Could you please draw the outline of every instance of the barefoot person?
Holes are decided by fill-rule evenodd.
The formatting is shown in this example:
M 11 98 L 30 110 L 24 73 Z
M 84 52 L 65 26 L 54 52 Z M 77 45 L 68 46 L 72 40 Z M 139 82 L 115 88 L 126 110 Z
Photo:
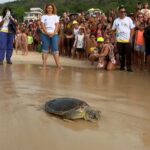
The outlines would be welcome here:
M 95 46 L 97 47 L 91 47 L 90 49 L 89 58 L 88 56 L 90 63 L 91 61 L 91 65 L 93 65 L 95 61 L 98 62 L 99 58 L 99 53 L 100 55 L 104 42 L 104 38 L 102 37 L 98 37 L 97 40 L 97 44 Z M 92 33 L 91 36 L 92 40 L 94 38 L 95 41 L 95 37 Z
M 99 58 L 98 67 L 97 65 L 98 69 L 105 69 L 110 71 L 111 70 L 115 70 L 116 68 L 116 62 L 114 52 L 114 48 L 112 44 L 111 43 L 109 38 L 106 38 L 105 41 L 105 43 L 102 43 L 102 49 L 100 55 L 99 53 Z
M 42 52 L 43 67 L 45 68 L 47 64 L 48 53 L 50 49 L 54 59 L 56 64 L 59 69 L 63 69 L 62 68 L 59 61 L 59 55 L 58 42 L 59 38 L 58 35 L 59 21 L 59 17 L 57 15 L 56 8 L 54 4 L 46 4 L 45 9 L 45 15 L 42 16 L 41 21 L 41 22 L 43 33 L 41 37 L 42 43 Z

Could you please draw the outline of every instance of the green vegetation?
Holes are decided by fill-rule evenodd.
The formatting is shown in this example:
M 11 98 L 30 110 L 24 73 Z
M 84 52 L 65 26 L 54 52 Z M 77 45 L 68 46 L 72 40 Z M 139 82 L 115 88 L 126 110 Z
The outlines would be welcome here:
M 139 2 L 139 0 L 50 0 L 17 0 L 14 2 L 10 2 L 5 4 L 1 4 L 0 7 L 0 9 L 1 11 L 4 6 L 10 6 L 15 12 L 19 20 L 22 20 L 22 18 L 24 14 L 25 11 L 30 11 L 28 10 L 32 7 L 39 7 L 43 9 L 45 4 L 50 2 L 51 3 L 55 3 L 58 9 L 58 14 L 61 15 L 63 11 L 75 12 L 84 11 L 88 10 L 88 9 L 93 7 L 94 8 L 99 8 L 106 12 L 110 10 L 118 7 L 118 5 L 124 4 L 129 12 L 133 12 L 135 9 L 137 2 Z M 141 1 L 142 3 L 146 2 L 150 2 L 150 0 L 143 0 Z

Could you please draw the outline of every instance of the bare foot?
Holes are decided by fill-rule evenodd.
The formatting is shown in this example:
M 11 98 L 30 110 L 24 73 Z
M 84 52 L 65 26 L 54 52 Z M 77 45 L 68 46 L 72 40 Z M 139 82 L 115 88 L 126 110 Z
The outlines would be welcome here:
M 95 62 L 91 61 L 91 65 L 94 65 L 94 63 Z
M 43 69 L 47 69 L 47 65 L 43 65 Z
M 65 69 L 61 66 L 56 67 L 60 70 L 61 70 Z

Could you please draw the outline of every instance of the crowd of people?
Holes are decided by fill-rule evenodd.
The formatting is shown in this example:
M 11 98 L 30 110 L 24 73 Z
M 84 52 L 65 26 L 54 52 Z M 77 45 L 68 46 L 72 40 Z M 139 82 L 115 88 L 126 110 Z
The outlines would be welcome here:
M 16 54 L 20 48 L 23 55 L 28 55 L 28 52 L 33 50 L 42 51 L 43 66 L 47 66 L 47 57 L 50 50 L 58 68 L 62 68 L 59 61 L 59 55 L 70 57 L 70 58 L 82 60 L 87 59 L 91 62 L 91 66 L 95 63 L 97 64 L 97 68 L 101 70 L 104 69 L 110 70 L 114 70 L 118 68 L 118 66 L 120 70 L 126 70 L 132 72 L 132 66 L 137 69 L 143 70 L 145 69 L 150 70 L 150 12 L 148 3 L 138 3 L 136 7 L 136 12 L 128 14 L 125 7 L 122 5 L 115 10 L 111 10 L 106 14 L 98 12 L 94 13 L 86 13 L 84 12 L 72 14 L 66 12 L 65 11 L 61 17 L 57 17 L 56 7 L 52 4 L 47 4 L 44 11 L 44 14 L 41 19 L 36 21 L 24 22 L 17 25 L 15 41 Z M 1 21 L 0 19 L 0 30 L 0 42 L 2 42 L 2 30 L 4 19 Z M 4 64 L 3 63 L 4 58 L 0 58 L 0 64 Z M 3 17 L 5 19 L 6 12 Z M 0 50 L 4 47 L 0 46 Z

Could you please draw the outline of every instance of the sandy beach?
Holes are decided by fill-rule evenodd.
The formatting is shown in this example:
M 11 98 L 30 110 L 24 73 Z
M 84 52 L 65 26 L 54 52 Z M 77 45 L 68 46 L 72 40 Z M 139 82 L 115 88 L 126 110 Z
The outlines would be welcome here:
M 37 64 L 41 65 L 42 64 L 42 60 L 41 53 L 35 52 L 30 52 L 29 55 L 25 56 L 20 54 L 22 53 L 20 51 L 17 55 L 14 51 L 13 60 L 14 58 L 14 63 L 17 64 Z M 84 61 L 82 60 L 72 59 L 68 57 L 62 57 L 61 56 L 60 61 L 62 65 L 62 66 L 66 67 L 64 66 L 72 67 L 87 68 L 94 68 L 96 67 L 96 63 L 93 67 L 88 60 L 84 60 Z M 52 55 L 49 55 L 48 61 L 48 65 L 55 66 L 55 63 L 53 58 Z
M 48 69 L 44 70 L 42 68 L 41 54 L 33 52 L 26 56 L 13 54 L 13 65 L 6 65 L 0 66 L 0 150 L 80 150 L 144 150 L 150 150 L 150 89 L 150 74 L 147 72 L 133 72 L 133 73 L 117 71 L 110 72 L 104 71 L 97 71 L 94 65 L 92 67 L 88 61 L 79 61 L 64 57 L 61 57 L 61 62 L 64 67 L 64 70 L 59 71 L 55 66 L 53 58 L 50 56 L 48 60 Z M 101 118 L 98 122 L 94 123 L 82 120 L 70 121 L 66 121 L 49 114 L 44 111 L 44 104 L 49 100 L 60 97 L 71 97 L 80 99 L 85 101 L 94 108 L 102 112 Z

